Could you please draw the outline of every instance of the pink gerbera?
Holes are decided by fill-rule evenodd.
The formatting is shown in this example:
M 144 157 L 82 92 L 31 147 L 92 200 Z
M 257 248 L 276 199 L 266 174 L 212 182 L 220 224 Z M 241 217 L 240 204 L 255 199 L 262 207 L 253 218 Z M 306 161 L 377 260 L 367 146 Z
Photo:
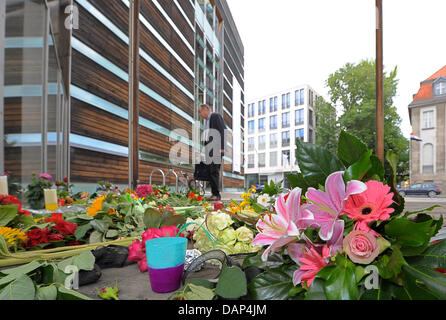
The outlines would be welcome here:
M 143 198 L 152 194 L 153 192 L 154 191 L 152 186 L 150 185 L 141 185 L 136 188 L 135 192 L 139 198 Z
M 317 273 L 323 268 L 328 265 L 330 254 L 330 249 L 326 244 L 322 249 L 322 255 L 313 247 L 306 246 L 302 248 L 297 248 L 298 246 L 297 244 L 295 249 L 293 248 L 296 254 L 297 255 L 293 255 L 293 259 L 300 265 L 300 269 L 295 271 L 293 277 L 293 281 L 294 287 L 301 283 L 306 282 L 307 287 L 310 287 L 315 278 Z
M 378 181 L 373 180 L 366 182 L 367 188 L 363 193 L 352 195 L 346 201 L 343 213 L 355 221 L 355 230 L 361 230 L 365 232 L 370 232 L 376 236 L 380 236 L 377 233 L 370 229 L 369 224 L 374 221 L 383 221 L 389 219 L 391 213 L 394 212 L 394 208 L 389 208 L 393 201 L 393 192 L 390 192 L 390 187 Z

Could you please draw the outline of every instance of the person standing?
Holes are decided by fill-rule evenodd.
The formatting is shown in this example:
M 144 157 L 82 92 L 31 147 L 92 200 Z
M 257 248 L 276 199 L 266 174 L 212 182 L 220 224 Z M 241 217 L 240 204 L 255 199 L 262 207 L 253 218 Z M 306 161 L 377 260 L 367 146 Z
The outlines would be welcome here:
M 213 113 L 210 107 L 206 103 L 199 106 L 199 116 L 206 120 L 206 136 L 204 144 L 206 156 L 206 164 L 208 165 L 209 173 L 209 180 L 211 187 L 212 195 L 209 199 L 209 201 L 217 201 L 221 200 L 221 196 L 219 188 L 220 174 L 220 170 L 225 147 L 224 140 L 225 137 L 224 132 L 226 128 L 223 117 L 217 113 Z M 214 156 L 215 147 L 216 145 L 218 154 Z

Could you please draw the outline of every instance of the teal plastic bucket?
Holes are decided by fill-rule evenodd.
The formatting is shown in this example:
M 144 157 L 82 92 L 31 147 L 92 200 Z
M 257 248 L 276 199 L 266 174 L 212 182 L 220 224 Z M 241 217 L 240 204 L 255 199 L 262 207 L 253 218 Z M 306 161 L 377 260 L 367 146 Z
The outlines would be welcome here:
M 187 238 L 179 237 L 165 237 L 148 240 L 146 242 L 146 250 L 148 269 L 151 286 L 153 291 L 159 293 L 165 293 L 177 290 L 181 285 L 181 278 L 184 271 L 184 266 L 187 247 Z

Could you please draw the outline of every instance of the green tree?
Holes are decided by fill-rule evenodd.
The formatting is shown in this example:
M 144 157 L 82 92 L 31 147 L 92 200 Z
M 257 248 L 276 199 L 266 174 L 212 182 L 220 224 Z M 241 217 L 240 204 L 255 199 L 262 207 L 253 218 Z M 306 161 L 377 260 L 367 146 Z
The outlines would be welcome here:
M 337 120 L 336 108 L 329 103 L 325 101 L 320 97 L 315 101 L 314 108 L 316 119 L 316 126 L 315 130 L 316 136 L 316 144 L 323 146 L 328 150 L 334 154 L 336 154 L 337 146 L 338 142 L 337 141 L 339 134 L 340 130 L 338 125 Z
M 364 60 L 357 64 L 348 63 L 344 66 L 329 76 L 326 84 L 329 90 L 329 96 L 333 106 L 338 106 L 341 111 L 341 115 L 336 120 L 336 131 L 334 131 L 334 124 L 330 121 L 317 123 L 323 127 L 316 130 L 323 133 L 322 137 L 316 142 L 322 145 L 327 145 L 327 132 L 340 132 L 337 130 L 344 130 L 358 137 L 366 144 L 369 149 L 375 150 L 376 142 L 376 68 L 374 60 Z M 400 129 L 402 120 L 398 114 L 395 106 L 393 106 L 393 100 L 396 94 L 398 85 L 397 72 L 396 66 L 390 73 L 384 73 L 384 113 L 385 154 L 389 148 L 400 156 L 400 161 L 398 167 L 398 175 L 401 176 L 407 175 L 409 164 L 408 141 L 403 135 Z M 318 119 L 324 116 L 325 108 L 319 108 L 315 111 Z

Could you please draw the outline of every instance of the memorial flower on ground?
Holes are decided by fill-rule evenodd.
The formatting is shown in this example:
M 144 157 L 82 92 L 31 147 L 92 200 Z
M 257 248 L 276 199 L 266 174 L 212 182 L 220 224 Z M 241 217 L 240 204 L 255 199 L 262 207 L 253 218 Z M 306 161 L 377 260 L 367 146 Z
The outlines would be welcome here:
M 27 237 L 25 233 L 19 229 L 15 228 L 4 227 L 0 227 L 0 236 L 2 236 L 6 241 L 8 245 L 8 246 L 12 247 L 22 243 L 26 241 Z
M 102 211 L 103 200 L 104 201 L 106 197 L 107 196 L 100 196 L 93 201 L 92 205 L 87 208 L 87 211 L 86 211 L 89 216 L 95 216 L 99 213 L 98 212 Z

